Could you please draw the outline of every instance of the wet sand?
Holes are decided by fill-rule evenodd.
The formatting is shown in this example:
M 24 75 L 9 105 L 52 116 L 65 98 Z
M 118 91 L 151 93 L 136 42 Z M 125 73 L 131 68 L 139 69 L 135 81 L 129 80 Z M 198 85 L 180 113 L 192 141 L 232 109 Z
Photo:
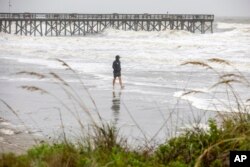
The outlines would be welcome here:
M 201 123 L 206 121 L 211 113 L 201 112 L 198 109 L 186 110 L 191 107 L 181 101 L 177 102 L 171 99 L 167 102 L 157 101 L 157 99 L 163 99 L 163 95 L 142 95 L 139 93 L 126 90 L 131 85 L 127 85 L 122 91 L 118 86 L 115 90 L 91 88 L 88 89 L 98 108 L 96 111 L 89 97 L 82 88 L 77 89 L 79 84 L 72 84 L 75 89 L 83 91 L 81 97 L 95 120 L 98 121 L 97 113 L 98 111 L 104 122 L 112 123 L 120 129 L 120 135 L 139 143 L 149 140 L 159 131 L 154 142 L 161 142 L 165 141 L 167 137 L 176 136 L 179 132 L 177 126 L 180 127 L 193 122 L 194 117 L 200 117 Z M 7 81 L 1 81 L 0 86 L 7 88 L 0 93 L 5 94 L 4 98 L 17 112 L 21 120 L 31 129 L 31 134 L 24 132 L 26 130 L 20 131 L 13 129 L 15 135 L 3 135 L 3 140 L 0 144 L 4 146 L 3 151 L 15 150 L 15 152 L 20 153 L 35 143 L 31 135 L 37 134 L 45 140 L 51 139 L 57 139 L 61 137 L 64 130 L 70 139 L 77 139 L 81 134 L 81 128 L 76 118 L 55 99 L 49 96 L 20 89 L 20 85 L 39 85 L 52 92 L 62 99 L 66 105 L 70 107 L 74 113 L 80 114 L 77 116 L 85 127 L 92 123 L 86 113 L 76 104 L 72 104 L 71 100 L 67 98 L 60 87 L 52 87 L 50 83 L 46 82 L 43 83 L 35 81 L 30 82 L 24 81 L 13 82 Z M 22 126 L 22 122 L 12 113 L 5 108 L 4 118 L 16 126 Z M 63 129 L 60 117 L 60 113 L 63 124 Z
M 92 123 L 86 111 L 77 103 L 75 99 L 64 91 L 62 85 L 58 84 L 47 78 L 39 79 L 33 76 L 25 75 L 16 75 L 17 72 L 24 71 L 34 71 L 48 75 L 52 71 L 56 73 L 72 86 L 74 90 L 70 90 L 71 93 L 78 94 L 81 101 L 93 117 L 95 121 L 99 122 L 97 112 L 101 115 L 103 122 L 112 123 L 120 129 L 120 135 L 135 140 L 140 144 L 144 141 L 149 140 L 156 135 L 155 141 L 163 142 L 169 137 L 177 135 L 179 132 L 178 128 L 193 123 L 195 118 L 199 118 L 199 123 L 205 123 L 209 116 L 214 115 L 214 112 L 201 111 L 194 108 L 190 110 L 190 104 L 173 96 L 177 89 L 170 86 L 138 85 L 133 81 L 134 77 L 138 79 L 137 75 L 145 77 L 150 72 L 132 74 L 128 73 L 124 75 L 125 89 L 120 89 L 118 83 L 113 91 L 112 86 L 112 74 L 109 80 L 104 80 L 90 74 L 79 74 L 79 76 L 84 82 L 84 87 L 75 76 L 66 70 L 60 69 L 51 69 L 36 65 L 19 63 L 11 60 L 1 62 L 1 75 L 7 77 L 0 80 L 0 97 L 17 112 L 19 119 L 5 106 L 1 104 L 2 116 L 5 120 L 18 127 L 24 124 L 30 129 L 30 133 L 25 133 L 26 129 L 20 130 L 12 129 L 15 133 L 11 135 L 2 134 L 1 144 L 5 152 L 16 148 L 15 152 L 19 153 L 31 146 L 35 143 L 32 136 L 33 134 L 38 135 L 44 140 L 53 139 L 58 140 L 62 135 L 63 131 L 65 131 L 69 139 L 78 139 L 82 132 L 78 119 L 86 127 Z M 55 96 L 25 90 L 20 87 L 24 85 L 35 86 L 42 88 Z M 168 75 L 168 79 L 175 76 L 158 71 L 156 75 L 154 72 L 149 75 L 152 77 L 162 75 Z M 93 105 L 89 93 L 95 101 L 97 108 Z M 87 94 L 85 87 L 90 92 Z
M 15 126 L 11 124 L 2 118 L 0 118 L 0 153 L 7 153 L 11 152 L 20 155 L 18 154 L 23 154 L 30 148 L 36 144 L 43 140 L 41 140 L 29 133 L 29 131 L 14 127 Z

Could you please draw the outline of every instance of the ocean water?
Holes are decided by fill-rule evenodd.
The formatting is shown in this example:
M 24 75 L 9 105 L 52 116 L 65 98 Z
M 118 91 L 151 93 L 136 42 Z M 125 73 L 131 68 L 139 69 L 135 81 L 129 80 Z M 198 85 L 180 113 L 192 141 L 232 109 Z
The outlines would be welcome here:
M 10 105 L 17 113 L 19 118 L 2 103 L 0 105 L 1 117 L 16 126 L 23 126 L 22 121 L 27 125 L 30 131 L 44 137 L 56 138 L 65 130 L 69 136 L 78 136 L 81 132 L 79 121 L 86 127 L 92 122 L 89 116 L 69 93 L 78 94 L 77 97 L 92 116 L 94 120 L 98 122 L 98 112 L 103 121 L 113 123 L 119 128 L 121 134 L 139 141 L 150 141 L 153 137 L 154 141 L 162 141 L 168 137 L 178 135 L 183 128 L 197 125 L 207 128 L 206 121 L 210 118 L 217 118 L 218 113 L 232 112 L 235 106 L 232 94 L 227 86 L 212 87 L 219 79 L 218 73 L 223 74 L 235 72 L 243 75 L 250 80 L 250 19 L 230 18 L 216 20 L 213 34 L 195 34 L 183 31 L 139 32 L 108 29 L 99 34 L 82 37 L 39 37 L 11 35 L 0 33 L 0 98 Z M 116 55 L 121 55 L 122 77 L 126 89 L 121 90 L 117 82 L 115 89 L 112 88 L 112 63 Z M 234 88 L 240 96 L 243 103 L 249 99 L 249 88 L 239 83 L 234 85 Z M 50 94 L 42 94 L 21 89 L 23 85 L 36 86 L 46 90 Z M 216 71 L 193 65 L 180 65 L 189 61 L 199 61 L 210 64 Z M 68 94 L 64 86 L 49 74 L 53 71 L 71 85 Z M 35 72 L 45 74 L 46 78 L 40 79 L 33 75 L 16 74 L 23 71 Z M 227 65 L 220 63 L 212 63 L 207 60 L 217 58 L 227 60 L 232 65 Z M 62 59 L 76 71 L 77 75 L 63 66 L 55 59 Z M 199 91 L 203 93 L 192 93 L 185 95 L 182 94 L 189 91 Z M 94 99 L 97 108 L 93 105 L 90 96 Z

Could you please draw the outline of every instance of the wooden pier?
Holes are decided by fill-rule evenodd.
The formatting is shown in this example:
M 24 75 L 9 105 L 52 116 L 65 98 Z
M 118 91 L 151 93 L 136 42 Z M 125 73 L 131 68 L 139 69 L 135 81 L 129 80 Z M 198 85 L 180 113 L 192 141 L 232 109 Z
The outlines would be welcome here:
M 56 13 L 0 13 L 0 32 L 8 33 L 10 34 L 40 36 L 84 36 L 88 34 L 93 34 L 101 32 L 107 28 L 111 28 L 128 31 L 163 31 L 167 29 L 174 30 L 185 30 L 194 33 L 198 32 L 203 34 L 207 32 L 213 33 L 213 27 L 214 15 L 170 14 L 119 14 L 115 13 L 111 14 L 78 14 L 74 13 L 70 14 Z

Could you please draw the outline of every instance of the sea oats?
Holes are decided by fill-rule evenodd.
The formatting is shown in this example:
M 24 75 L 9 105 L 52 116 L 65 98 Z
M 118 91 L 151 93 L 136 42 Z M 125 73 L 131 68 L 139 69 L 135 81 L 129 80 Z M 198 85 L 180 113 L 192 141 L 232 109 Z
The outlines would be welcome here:
M 52 72 L 48 73 L 51 75 L 56 79 L 63 83 L 64 85 L 69 86 L 69 84 L 58 75 L 56 73 Z
M 212 58 L 207 60 L 210 62 L 212 62 L 222 64 L 230 65 L 231 64 L 227 61 L 223 59 L 217 58 Z
M 184 96 L 190 94 L 203 93 L 205 92 L 194 90 L 190 90 L 192 91 L 185 92 L 180 96 Z
M 25 86 L 21 86 L 21 88 L 32 92 L 40 92 L 41 94 L 45 94 L 49 93 L 45 90 L 41 88 L 35 86 L 31 86 L 23 85 Z
M 192 65 L 201 66 L 209 69 L 213 69 L 211 66 L 203 62 L 199 61 L 188 61 L 181 64 L 182 65 Z
M 19 75 L 24 74 L 28 75 L 35 76 L 41 79 L 45 78 L 47 77 L 43 74 L 42 74 L 35 72 L 22 71 L 17 73 L 15 73 Z

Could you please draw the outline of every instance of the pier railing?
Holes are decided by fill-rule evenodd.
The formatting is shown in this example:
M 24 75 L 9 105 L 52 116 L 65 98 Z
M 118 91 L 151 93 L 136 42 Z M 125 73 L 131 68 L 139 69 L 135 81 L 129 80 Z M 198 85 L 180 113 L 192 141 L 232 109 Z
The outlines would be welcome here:
M 110 14 L 83 14 L 71 13 L 67 14 L 63 13 L 0 13 L 0 18 L 13 19 L 63 19 L 190 19 L 194 20 L 197 19 L 208 20 L 212 20 L 214 19 L 214 15 L 210 15 L 200 14 L 199 15 L 195 14 L 146 14 L 148 13 L 140 14 L 120 14 L 116 13 Z

